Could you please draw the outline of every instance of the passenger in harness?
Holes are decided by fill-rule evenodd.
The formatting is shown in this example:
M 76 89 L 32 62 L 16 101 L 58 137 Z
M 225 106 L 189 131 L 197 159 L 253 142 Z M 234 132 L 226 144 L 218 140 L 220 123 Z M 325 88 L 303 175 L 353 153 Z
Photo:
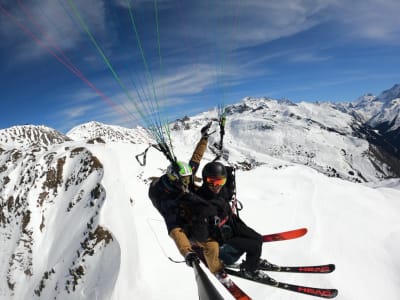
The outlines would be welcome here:
M 166 173 L 159 178 L 154 179 L 150 184 L 149 193 L 149 197 L 154 205 L 163 217 L 165 221 L 169 235 L 174 241 L 178 249 L 190 267 L 194 261 L 198 261 L 198 257 L 192 248 L 192 243 L 204 249 L 204 254 L 208 267 L 212 273 L 218 273 L 223 269 L 223 265 L 219 258 L 219 245 L 217 241 L 209 239 L 208 228 L 208 224 L 214 221 L 214 217 L 217 213 L 215 207 L 194 193 L 196 187 L 193 180 L 208 143 L 208 133 L 211 123 L 209 123 L 201 129 L 202 136 L 189 162 L 190 163 L 178 162 L 169 166 Z
M 253 278 L 264 278 L 268 276 L 264 273 L 259 271 L 259 267 L 270 265 L 268 261 L 260 258 L 262 253 L 262 236 L 254 230 L 246 225 L 242 219 L 240 219 L 238 215 L 233 213 L 230 203 L 235 188 L 234 183 L 234 179 L 228 177 L 232 175 L 232 167 L 225 167 L 222 163 L 215 161 L 205 165 L 202 171 L 203 184 L 196 192 L 201 198 L 206 200 L 216 208 L 217 212 L 217 217 L 220 221 L 219 225 L 211 229 L 209 233 L 210 237 L 220 243 L 220 257 L 226 265 L 232 264 L 240 258 L 246 252 L 246 259 L 241 265 L 241 271 L 244 277 Z

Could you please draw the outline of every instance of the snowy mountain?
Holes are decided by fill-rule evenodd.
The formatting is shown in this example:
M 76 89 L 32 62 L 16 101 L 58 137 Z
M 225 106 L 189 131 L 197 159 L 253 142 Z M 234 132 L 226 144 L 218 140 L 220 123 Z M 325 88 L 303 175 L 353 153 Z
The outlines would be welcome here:
M 133 155 L 141 152 L 148 145 L 116 142 L 96 143 L 92 144 L 79 141 L 67 141 L 60 144 L 31 149 L 3 149 L 0 154 L 1 207 L 0 222 L 0 299 L 198 299 L 193 271 L 184 264 L 173 264 L 167 258 L 181 259 L 166 232 L 162 219 L 147 198 L 148 177 L 161 174 L 169 162 L 157 151 L 149 151 L 146 167 L 139 167 Z M 397 253 L 400 246 L 400 227 L 397 221 L 399 212 L 400 182 L 394 180 L 382 182 L 372 187 L 328 177 L 305 166 L 290 164 L 276 159 L 249 171 L 237 171 L 238 196 L 244 205 L 241 215 L 251 226 L 264 233 L 306 226 L 309 230 L 307 236 L 297 240 L 265 244 L 263 256 L 276 263 L 285 264 L 316 264 L 330 262 L 336 263 L 338 269 L 330 275 L 270 274 L 278 279 L 311 286 L 334 287 L 339 289 L 338 299 L 378 299 L 385 290 L 385 299 L 394 300 L 400 296 L 397 267 L 400 263 Z M 238 279 L 237 283 L 255 299 L 294 299 L 292 293 Z M 193 146 L 192 141 L 199 138 L 199 128 L 174 131 L 174 138 L 177 142 L 176 155 L 182 159 L 189 159 Z M 256 141 L 228 153 L 240 163 L 241 153 L 250 153 L 261 146 Z M 266 157 L 257 152 L 251 156 L 256 161 L 264 161 Z M 214 156 L 208 150 L 204 163 Z M 309 299 L 309 296 L 296 295 L 296 299 Z
M 378 97 L 379 100 L 386 104 L 390 103 L 392 100 L 400 98 L 400 84 L 396 84 L 391 88 L 382 92 Z
M 67 136 L 74 140 L 85 141 L 92 143 L 118 142 L 131 143 L 135 144 L 140 143 L 147 143 L 151 141 L 151 139 L 145 129 L 141 127 L 137 127 L 136 129 L 130 129 L 118 126 L 112 125 L 108 125 L 93 121 L 88 123 L 77 126 L 70 130 L 67 134 Z
M 383 102 L 379 100 L 379 98 L 371 94 L 366 94 L 359 98 L 353 103 L 344 103 L 343 106 L 347 108 L 347 112 L 355 112 L 360 117 L 363 122 L 366 122 L 376 115 L 381 111 L 382 107 L 384 104 Z
M 101 184 L 104 171 L 101 162 L 86 149 L 68 141 L 61 143 L 56 138 L 53 144 L 34 148 L 3 150 L 0 156 L 0 196 L 1 202 L 0 221 L 1 257 L 0 280 L 0 299 L 51 299 L 48 289 L 52 287 L 53 294 L 66 295 L 72 294 L 88 266 L 95 272 L 101 272 L 103 264 L 97 264 L 104 254 L 118 262 L 118 249 L 114 245 L 112 234 L 98 224 L 99 214 L 105 199 L 105 191 Z M 105 295 L 109 295 L 109 290 L 115 280 L 111 274 L 116 265 L 106 265 L 110 270 L 106 280 L 98 290 Z M 99 278 L 86 281 L 89 286 L 97 284 Z M 25 145 L 31 142 L 31 136 L 25 136 Z M 94 292 L 87 291 L 89 296 Z
M 55 144 L 59 144 L 71 140 L 71 139 L 59 132 L 51 128 L 44 126 L 39 126 L 25 125 L 23 126 L 16 126 L 9 128 L 1 130 L 0 139 L 0 145 L 6 146 L 10 148 L 28 148 L 38 146 L 49 146 Z
M 400 84 L 396 84 L 391 88 L 384 91 L 378 96 L 369 95 L 362 97 L 354 104 L 344 104 L 340 106 L 348 113 L 360 118 L 365 124 L 373 129 L 375 129 L 387 145 L 385 148 L 394 155 L 398 157 L 400 156 L 400 121 L 398 117 L 400 112 Z
M 400 168 L 399 159 L 393 153 L 388 151 L 382 138 L 366 125 L 350 114 L 337 109 L 335 105 L 327 103 L 311 103 L 303 102 L 295 104 L 288 101 L 281 101 L 265 98 L 257 99 L 247 98 L 241 103 L 227 107 L 227 115 L 226 136 L 224 140 L 225 150 L 225 158 L 236 165 L 250 167 L 265 164 L 275 167 L 279 167 L 289 163 L 307 165 L 329 176 L 337 177 L 356 182 L 375 181 L 387 178 L 400 176 Z M 209 121 L 217 118 L 216 111 L 205 113 L 195 117 L 177 121 L 173 126 L 176 132 L 187 131 L 189 136 L 195 136 L 195 131 Z M 214 134 L 211 138 L 212 143 L 219 141 L 219 134 Z M 218 125 L 215 121 L 213 129 L 218 132 Z M 195 143 L 195 138 L 185 142 Z
M 143 152 L 150 140 L 141 128 L 129 129 L 92 122 L 75 128 L 65 135 L 43 126 L 18 126 L 0 130 L 0 299 L 192 299 L 198 299 L 193 271 L 184 264 L 174 264 L 167 258 L 182 259 L 167 234 L 162 219 L 147 197 L 149 177 L 161 175 L 168 165 L 163 155 L 154 149 L 149 151 L 145 168 L 136 163 L 135 155 Z M 270 243 L 263 246 L 263 256 L 274 263 L 289 265 L 335 263 L 338 270 L 328 275 L 271 274 L 275 279 L 312 286 L 339 288 L 339 299 L 380 299 L 385 291 L 385 299 L 396 300 L 400 298 L 400 260 L 397 253 L 400 246 L 399 202 L 400 182 L 396 167 L 397 158 L 383 150 L 381 136 L 353 115 L 330 103 L 294 103 L 265 98 L 257 99 L 248 98 L 227 108 L 226 134 L 224 140 L 224 158 L 237 167 L 237 196 L 244 206 L 241 216 L 250 226 L 263 233 L 277 232 L 305 226 L 310 230 L 305 237 L 296 240 Z M 218 116 L 216 110 L 178 120 L 170 125 L 175 153 L 180 160 L 188 160 L 200 135 L 200 128 Z M 254 299 L 311 299 L 309 297 L 237 279 L 237 283 Z M 210 136 L 210 146 L 200 167 L 215 157 L 212 144 L 219 141 L 218 126 L 215 121 L 211 127 L 218 132 Z
M 395 111 L 392 111 L 392 115 L 388 115 L 387 111 L 390 111 L 390 107 L 394 104 L 391 103 L 400 97 L 400 84 L 395 84 L 392 88 L 384 91 L 378 96 L 367 94 L 360 97 L 354 102 L 350 103 L 342 103 L 338 106 L 346 112 L 349 113 L 356 113 L 360 117 L 363 122 L 369 123 L 373 126 L 380 122 L 391 121 L 395 115 Z M 386 118 L 381 114 L 385 114 L 385 108 L 386 110 Z M 376 121 L 372 121 L 372 119 L 376 119 Z

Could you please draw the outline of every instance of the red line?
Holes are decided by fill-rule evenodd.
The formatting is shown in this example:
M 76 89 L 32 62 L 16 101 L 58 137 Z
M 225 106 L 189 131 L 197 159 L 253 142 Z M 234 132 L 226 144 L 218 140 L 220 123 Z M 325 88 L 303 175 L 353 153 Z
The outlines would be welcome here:
M 108 97 L 102 92 L 80 72 L 80 70 L 72 64 L 59 48 L 55 47 L 61 54 L 62 56 L 66 58 L 67 62 L 62 59 L 48 47 L 37 37 L 28 29 L 22 24 L 9 12 L 0 4 L 0 8 L 4 14 L 8 17 L 27 35 L 33 40 L 41 47 L 46 50 L 62 64 L 74 74 L 78 77 L 96 92 L 105 102 L 113 107 L 117 111 L 121 114 L 128 118 L 133 118 L 126 110 L 122 110 L 120 106 L 116 104 Z M 18 0 L 18 4 L 20 5 L 19 0 Z

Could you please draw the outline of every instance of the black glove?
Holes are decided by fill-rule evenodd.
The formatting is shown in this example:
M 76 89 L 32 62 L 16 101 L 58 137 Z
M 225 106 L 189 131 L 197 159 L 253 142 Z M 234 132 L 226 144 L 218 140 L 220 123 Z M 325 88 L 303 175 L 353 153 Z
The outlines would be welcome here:
M 194 262 L 195 263 L 199 263 L 199 259 L 196 253 L 194 252 L 188 252 L 185 257 L 185 261 L 188 266 L 193 267 Z
M 212 123 L 211 120 L 210 122 L 205 125 L 205 126 L 201 128 L 201 134 L 203 138 L 207 138 L 212 134 L 215 132 L 215 131 L 211 133 L 208 132 Z
M 224 241 L 226 241 L 233 237 L 233 231 L 231 227 L 232 226 L 227 225 L 223 225 L 220 229 L 221 236 Z

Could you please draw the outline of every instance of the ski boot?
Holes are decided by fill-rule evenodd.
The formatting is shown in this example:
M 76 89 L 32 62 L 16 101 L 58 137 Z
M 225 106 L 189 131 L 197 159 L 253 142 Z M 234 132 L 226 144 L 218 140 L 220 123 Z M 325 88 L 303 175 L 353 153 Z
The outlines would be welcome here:
M 265 259 L 260 259 L 259 262 L 259 269 L 264 270 L 270 270 L 278 268 L 278 266 L 274 264 L 271 263 Z
M 250 271 L 251 270 L 246 269 L 246 266 L 242 264 L 240 268 L 240 272 L 243 277 L 249 279 L 257 281 L 269 281 L 270 279 L 270 277 L 264 272 L 258 269 Z

